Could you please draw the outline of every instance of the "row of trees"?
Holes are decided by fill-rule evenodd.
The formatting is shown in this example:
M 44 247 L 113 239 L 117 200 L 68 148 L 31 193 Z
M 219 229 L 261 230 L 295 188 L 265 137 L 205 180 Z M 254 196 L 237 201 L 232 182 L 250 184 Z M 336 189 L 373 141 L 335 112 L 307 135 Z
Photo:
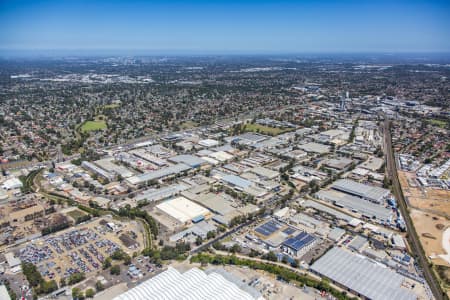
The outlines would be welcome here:
M 147 211 L 139 209 L 140 208 L 131 208 L 130 204 L 125 206 L 126 207 L 122 207 L 117 211 L 113 211 L 116 213 L 120 216 L 129 218 L 133 219 L 137 218 L 141 218 L 144 219 L 149 226 L 151 232 L 153 236 L 153 238 L 156 238 L 158 234 L 158 225 L 156 221 L 149 215 Z
M 161 250 L 155 249 L 147 248 L 142 251 L 142 254 L 150 258 L 150 261 L 156 264 L 160 264 L 164 260 L 168 260 L 175 259 L 180 260 L 186 258 L 186 253 L 191 250 L 190 244 L 181 242 L 182 243 L 177 243 L 175 247 L 169 246 L 164 246 Z
M 215 255 L 201 253 L 191 258 L 191 263 L 199 263 L 206 264 L 208 263 L 216 265 L 231 265 L 246 266 L 253 269 L 266 271 L 277 276 L 277 278 L 288 282 L 295 282 L 303 286 L 308 286 L 328 293 L 340 300 L 357 299 L 355 298 L 350 298 L 345 291 L 342 292 L 330 286 L 329 282 L 325 279 L 317 280 L 305 274 L 299 274 L 299 273 L 282 266 L 269 263 L 262 262 L 246 259 L 237 258 L 236 256 L 232 255 L 231 256 Z

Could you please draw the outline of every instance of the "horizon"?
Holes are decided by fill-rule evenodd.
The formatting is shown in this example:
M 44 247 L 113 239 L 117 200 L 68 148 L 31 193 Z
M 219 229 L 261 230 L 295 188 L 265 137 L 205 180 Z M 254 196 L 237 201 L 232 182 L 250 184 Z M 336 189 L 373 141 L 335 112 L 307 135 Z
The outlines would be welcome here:
M 59 52 L 109 52 L 138 53 L 149 52 L 163 55 L 170 53 L 193 55 L 204 54 L 228 55 L 265 54 L 269 55 L 339 53 L 349 54 L 374 53 L 450 53 L 450 3 L 446 1 L 403 1 L 356 1 L 352 0 L 338 1 L 333 0 L 319 1 L 276 1 L 272 0 L 256 1 L 200 1 L 154 1 L 150 2 L 135 0 L 125 2 L 104 0 L 61 2 L 50 0 L 37 2 L 24 0 L 20 1 L 1 1 L 0 6 L 0 26 L 5 29 L 0 32 L 0 52 L 54 53 Z

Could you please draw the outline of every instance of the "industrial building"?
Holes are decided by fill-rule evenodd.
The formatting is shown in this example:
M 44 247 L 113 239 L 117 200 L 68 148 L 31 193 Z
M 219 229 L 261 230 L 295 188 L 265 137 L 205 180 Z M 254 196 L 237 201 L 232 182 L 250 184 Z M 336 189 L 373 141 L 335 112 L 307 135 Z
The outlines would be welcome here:
M 346 179 L 341 179 L 334 182 L 331 186 L 331 188 L 359 197 L 368 201 L 380 204 L 383 203 L 384 199 L 389 196 L 390 192 L 388 189 L 377 187 L 359 183 L 352 180 Z
M 269 136 L 253 133 L 245 133 L 234 137 L 226 138 L 225 139 L 232 143 L 238 143 L 244 145 L 253 145 L 261 142 L 270 138 Z
M 181 192 L 188 189 L 188 186 L 181 184 L 174 184 L 169 186 L 157 189 L 152 189 L 146 190 L 138 194 L 135 199 L 137 201 L 146 200 L 150 202 L 156 201 L 163 200 L 176 195 Z
M 192 168 L 198 168 L 207 163 L 208 162 L 198 157 L 191 155 L 181 154 L 183 155 L 179 155 L 169 158 L 168 160 L 175 163 L 182 163 L 191 167 Z
M 199 217 L 203 219 L 210 215 L 210 211 L 203 207 L 183 197 L 179 197 L 163 202 L 155 207 L 156 208 L 183 224 L 189 224 L 191 221 L 200 220 Z
M 311 249 L 317 241 L 316 237 L 305 232 L 301 232 L 301 233 L 295 236 L 290 238 L 283 242 L 281 247 L 283 251 L 289 254 L 289 255 L 299 257 L 306 253 L 307 251 Z
M 6 190 L 11 190 L 21 188 L 23 185 L 21 181 L 17 178 L 13 177 L 15 178 L 11 178 L 3 182 L 2 186 L 1 187 Z
M 104 158 L 106 159 L 101 159 L 94 162 L 94 164 L 107 171 L 116 175 L 116 176 L 120 175 L 124 178 L 126 178 L 130 177 L 134 175 L 134 173 L 125 167 L 117 164 L 113 163 L 114 158 Z
M 358 296 L 369 299 L 376 300 L 394 299 L 399 300 L 416 300 L 417 296 L 412 291 L 408 290 L 402 286 L 406 278 L 392 270 L 375 262 L 364 256 L 352 253 L 341 248 L 335 247 L 330 250 L 313 264 L 309 270 L 328 278 L 333 282 L 345 287 Z
M 190 299 L 194 300 L 201 299 L 246 300 L 263 299 L 259 293 L 255 291 L 249 293 L 248 290 L 243 290 L 244 286 L 237 280 L 230 281 L 227 275 L 224 276 L 215 271 L 205 272 L 197 268 L 194 268 L 182 273 L 171 267 L 170 266 L 167 270 L 114 298 L 113 300 L 120 300 L 165 299 L 169 300 Z
M 299 146 L 297 147 L 304 151 L 310 153 L 320 154 L 324 154 L 330 152 L 330 147 L 326 145 L 312 142 L 301 145 L 297 145 Z
M 335 242 L 339 241 L 345 234 L 345 230 L 341 228 L 337 227 L 335 227 L 330 231 L 328 235 L 328 239 L 329 239 Z
M 179 174 L 186 171 L 188 171 L 192 168 L 190 166 L 180 163 L 178 164 L 166 167 L 156 171 L 153 171 L 131 177 L 126 179 L 126 182 L 132 185 L 137 185 L 146 183 L 153 180 L 158 180 L 162 179 Z
M 222 182 L 223 182 L 236 189 L 239 190 L 243 191 L 244 190 L 252 185 L 252 182 L 235 175 L 226 175 L 221 178 Z
M 91 172 L 92 172 L 101 177 L 108 180 L 113 180 L 115 176 L 111 173 L 87 161 L 83 161 L 81 165 L 82 167 Z
M 0 299 L 5 300 L 11 300 L 11 299 L 9 295 L 8 291 L 5 285 L 1 284 L 3 285 L 0 285 Z
M 393 216 L 392 210 L 385 207 L 381 205 L 365 201 L 360 198 L 341 192 L 334 190 L 321 190 L 314 195 L 318 198 L 330 202 L 339 207 L 347 208 L 349 210 L 359 213 L 363 216 L 370 219 L 376 219 L 379 223 L 390 222 Z
M 219 145 L 219 142 L 217 140 L 209 139 L 203 139 L 205 140 L 200 140 L 198 143 L 199 145 L 204 147 L 207 148 L 214 147 Z

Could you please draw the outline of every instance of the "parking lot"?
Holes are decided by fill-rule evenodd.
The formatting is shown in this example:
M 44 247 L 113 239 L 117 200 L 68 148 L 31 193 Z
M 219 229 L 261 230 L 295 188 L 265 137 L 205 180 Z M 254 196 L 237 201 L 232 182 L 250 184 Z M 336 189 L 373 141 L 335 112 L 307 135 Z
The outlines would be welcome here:
M 47 279 L 55 279 L 58 283 L 61 278 L 66 278 L 75 273 L 81 272 L 85 273 L 87 277 L 101 270 L 103 261 L 115 251 L 121 249 L 131 256 L 133 252 L 141 250 L 143 246 L 143 235 L 138 231 L 137 224 L 132 222 L 123 224 L 117 221 L 113 221 L 117 226 L 113 229 L 106 225 L 104 220 L 98 219 L 89 223 L 80 225 L 57 234 L 36 240 L 22 248 L 17 252 L 21 260 L 35 264 L 42 275 Z M 139 249 L 127 249 L 119 237 L 123 234 L 131 231 L 139 245 Z M 107 221 L 112 222 L 109 218 Z

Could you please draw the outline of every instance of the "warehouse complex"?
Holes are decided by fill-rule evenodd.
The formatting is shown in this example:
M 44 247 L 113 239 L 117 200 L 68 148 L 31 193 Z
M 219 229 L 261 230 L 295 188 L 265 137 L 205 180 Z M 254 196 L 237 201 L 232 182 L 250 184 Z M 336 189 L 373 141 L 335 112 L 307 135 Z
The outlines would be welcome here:
M 376 219 L 379 223 L 386 222 L 390 222 L 393 214 L 392 210 L 378 204 L 373 203 L 365 201 L 360 198 L 344 193 L 334 190 L 321 190 L 315 194 L 317 198 L 330 202 L 340 207 L 344 207 L 355 212 L 359 212 L 364 216 L 370 219 Z
M 192 221 L 197 222 L 195 221 L 203 219 L 210 214 L 210 211 L 203 207 L 183 197 L 179 197 L 163 202 L 155 207 L 178 221 L 183 224 L 187 224 Z
M 166 271 L 146 281 L 134 288 L 113 299 L 114 300 L 120 300 L 165 299 L 169 300 L 188 299 L 211 299 L 236 300 L 234 299 L 246 300 L 263 299 L 255 290 L 252 294 L 242 289 L 236 284 L 224 276 L 214 271 L 207 273 L 197 268 L 191 269 L 183 274 L 170 266 Z
M 328 252 L 311 266 L 312 271 L 328 278 L 332 281 L 348 288 L 358 295 L 369 299 L 378 300 L 392 299 L 401 300 L 413 300 L 417 299 L 417 295 L 401 287 L 407 278 L 375 262 L 366 257 L 335 247 Z
M 347 179 L 340 179 L 332 184 L 331 188 L 362 198 L 368 201 L 380 204 L 390 194 L 389 190 L 382 188 L 363 184 Z

